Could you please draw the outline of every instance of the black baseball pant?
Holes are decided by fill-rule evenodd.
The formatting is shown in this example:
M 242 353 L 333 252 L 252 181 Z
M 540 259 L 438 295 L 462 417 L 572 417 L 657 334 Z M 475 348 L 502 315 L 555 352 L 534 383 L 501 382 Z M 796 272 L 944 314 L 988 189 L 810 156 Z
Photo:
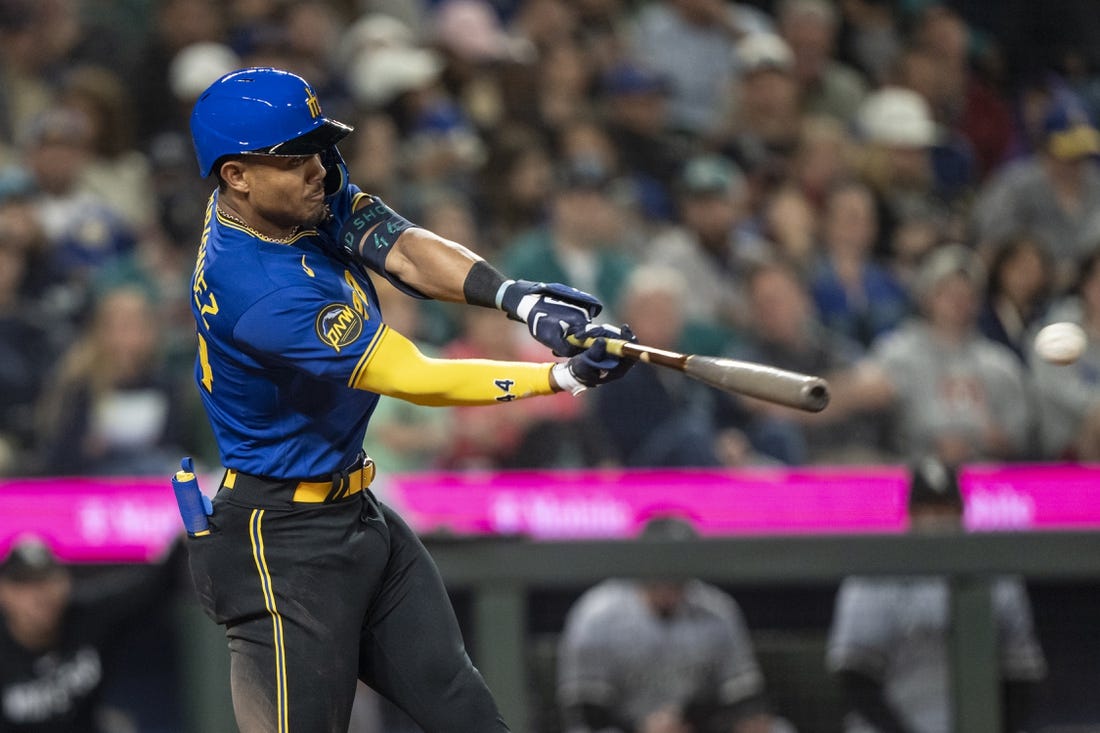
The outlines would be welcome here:
M 467 656 L 455 615 L 437 568 L 418 537 L 394 511 L 377 501 L 368 490 L 334 503 L 294 504 L 282 499 L 242 495 L 240 488 L 220 490 L 215 498 L 210 535 L 189 539 L 192 573 L 198 595 L 207 614 L 225 627 L 231 656 L 231 685 L 236 721 L 242 733 L 347 733 L 357 677 L 409 714 L 426 733 L 450 731 L 484 733 L 508 731 L 484 681 Z

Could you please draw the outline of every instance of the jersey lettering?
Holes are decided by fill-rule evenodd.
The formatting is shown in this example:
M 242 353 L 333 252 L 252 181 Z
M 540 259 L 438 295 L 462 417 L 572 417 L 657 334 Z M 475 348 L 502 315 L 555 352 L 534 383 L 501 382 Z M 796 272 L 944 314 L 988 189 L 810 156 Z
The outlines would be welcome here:
M 208 393 L 212 392 L 213 374 L 209 359 L 208 345 L 202 334 L 198 334 L 198 339 L 199 359 L 201 371 L 201 383 Z
M 203 227 L 192 281 L 193 299 L 199 310 L 203 324 L 208 330 L 210 326 L 206 316 L 218 314 L 218 305 L 215 297 L 210 290 L 205 278 L 205 269 L 209 237 L 211 230 L 211 216 L 214 209 L 213 197 L 210 199 L 204 218 Z

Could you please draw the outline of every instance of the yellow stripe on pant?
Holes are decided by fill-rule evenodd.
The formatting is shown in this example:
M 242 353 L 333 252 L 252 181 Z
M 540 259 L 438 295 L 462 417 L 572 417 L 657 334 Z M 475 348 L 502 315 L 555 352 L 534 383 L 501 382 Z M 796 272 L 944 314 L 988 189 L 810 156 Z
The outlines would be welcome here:
M 274 641 L 276 696 L 277 733 L 288 733 L 288 717 L 286 661 L 282 618 L 278 611 L 270 574 L 265 557 L 262 530 L 262 521 L 265 509 L 254 509 L 250 519 L 250 531 L 253 554 L 262 589 L 267 610 L 272 618 Z

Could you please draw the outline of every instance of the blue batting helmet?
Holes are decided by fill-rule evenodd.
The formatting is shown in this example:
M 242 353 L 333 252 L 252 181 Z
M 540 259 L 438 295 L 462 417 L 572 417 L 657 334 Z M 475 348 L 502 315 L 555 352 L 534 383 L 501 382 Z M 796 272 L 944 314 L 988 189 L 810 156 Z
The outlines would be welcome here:
M 324 116 L 318 99 L 311 86 L 301 77 L 287 71 L 264 67 L 233 71 L 213 82 L 198 98 L 191 115 L 191 134 L 201 174 L 205 177 L 213 171 L 218 160 L 224 156 L 248 153 L 294 156 L 325 152 L 353 130 L 350 126 Z

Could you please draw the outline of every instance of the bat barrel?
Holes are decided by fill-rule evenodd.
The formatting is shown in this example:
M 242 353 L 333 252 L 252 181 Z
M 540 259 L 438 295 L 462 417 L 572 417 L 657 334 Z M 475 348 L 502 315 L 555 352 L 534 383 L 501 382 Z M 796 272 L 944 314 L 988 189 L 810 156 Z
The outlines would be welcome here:
M 830 396 L 827 382 L 822 378 L 755 363 L 723 358 L 692 355 L 687 358 L 685 372 L 694 378 L 723 391 L 739 394 L 810 412 L 819 412 L 827 406 Z

